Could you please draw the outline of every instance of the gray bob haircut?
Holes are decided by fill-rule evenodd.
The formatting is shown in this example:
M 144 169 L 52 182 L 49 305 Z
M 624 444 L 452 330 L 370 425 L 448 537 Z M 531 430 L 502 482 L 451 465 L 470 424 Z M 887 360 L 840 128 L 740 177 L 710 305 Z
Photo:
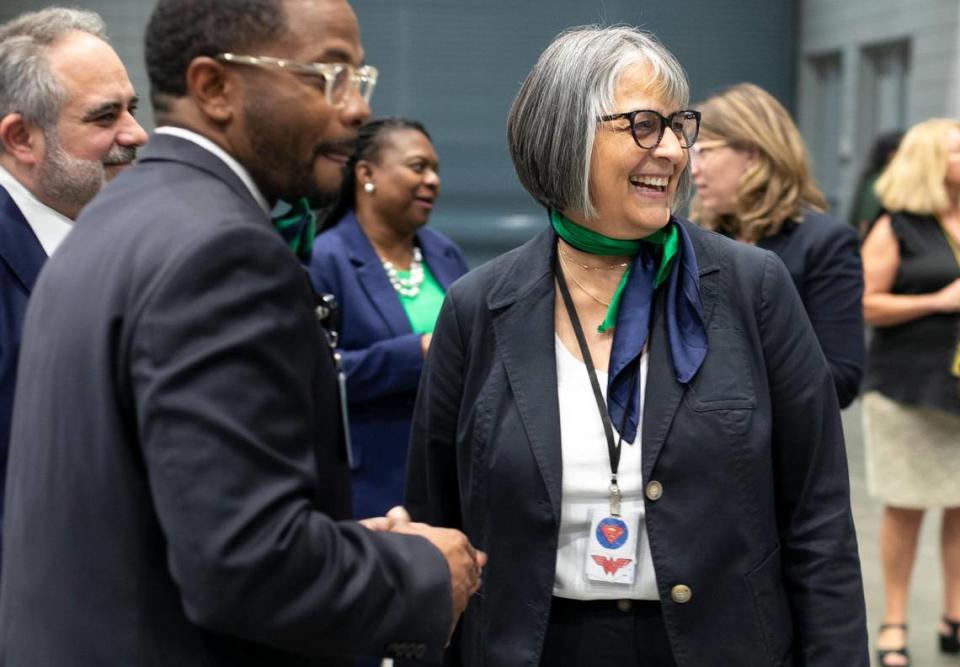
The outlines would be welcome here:
M 38 11 L 24 13 L 0 26 L 0 118 L 12 113 L 19 113 L 26 120 L 45 130 L 55 125 L 65 93 L 48 65 L 47 52 L 52 45 L 69 33 L 75 31 L 85 32 L 106 41 L 105 24 L 98 14 L 88 11 L 54 7 Z
M 621 110 L 612 108 L 618 79 L 631 65 L 646 64 L 651 70 L 650 94 L 679 109 L 689 104 L 689 86 L 685 72 L 677 60 L 651 33 L 628 26 L 583 26 L 561 32 L 541 55 L 522 85 L 513 103 L 507 122 L 508 147 L 521 185 L 543 206 L 561 211 L 578 211 L 588 218 L 595 216 L 595 208 L 590 196 L 589 174 L 598 117 Z M 687 166 L 681 175 L 677 198 L 685 197 L 689 189 L 689 170 Z

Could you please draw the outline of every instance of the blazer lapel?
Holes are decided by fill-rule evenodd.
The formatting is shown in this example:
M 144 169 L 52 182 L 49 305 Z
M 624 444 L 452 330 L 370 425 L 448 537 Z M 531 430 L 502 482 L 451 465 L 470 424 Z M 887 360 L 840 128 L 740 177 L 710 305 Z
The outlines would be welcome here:
M 720 264 L 718 259 L 717 242 L 720 237 L 716 235 L 705 231 L 695 225 L 683 220 L 679 220 L 689 235 L 694 248 L 698 267 L 699 284 L 704 323 L 708 332 L 719 289 L 719 278 Z
M 650 339 L 647 379 L 643 402 L 643 420 L 641 431 L 643 480 L 648 480 L 661 450 L 686 387 L 677 381 L 671 359 L 665 321 L 663 293 L 659 293 L 654 310 L 654 316 Z M 698 267 L 699 287 L 705 327 L 708 333 L 717 295 L 719 268 L 712 237 L 699 228 L 682 220 L 691 238 L 695 251 Z
M 412 333 L 412 329 L 401 302 L 387 277 L 380 260 L 356 219 L 352 210 L 334 227 L 339 230 L 348 249 L 350 263 L 356 267 L 358 279 L 370 303 L 380 315 L 389 330 L 395 336 Z
M 451 255 L 452 249 L 441 246 L 432 234 L 417 232 L 417 242 L 422 250 L 425 262 L 445 293 L 451 284 L 463 274 L 459 263 Z
M 513 265 L 506 273 L 510 281 L 494 287 L 488 301 L 491 310 L 496 346 L 505 367 L 519 415 L 549 496 L 555 518 L 559 520 L 562 477 L 562 459 L 556 373 L 554 309 L 555 290 L 551 268 L 553 232 L 548 229 L 541 233 L 519 251 Z
M 650 479 L 652 470 L 685 389 L 676 379 L 671 360 L 664 316 L 664 301 L 659 292 L 654 311 L 654 320 L 650 336 L 647 381 L 645 389 L 641 433 L 643 480 Z
M 26 293 L 30 293 L 40 270 L 47 257 L 39 241 L 20 210 L 5 189 L 0 186 L 0 255 L 22 285 Z

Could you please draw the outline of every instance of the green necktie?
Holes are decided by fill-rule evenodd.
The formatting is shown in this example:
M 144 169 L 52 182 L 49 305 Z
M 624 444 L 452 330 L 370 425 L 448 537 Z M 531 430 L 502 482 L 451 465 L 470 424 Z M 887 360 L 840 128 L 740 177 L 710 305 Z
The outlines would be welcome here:
M 304 264 L 308 263 L 312 253 L 312 248 L 316 233 L 315 215 L 307 198 L 302 198 L 290 206 L 289 211 L 272 218 L 272 222 L 291 249 Z

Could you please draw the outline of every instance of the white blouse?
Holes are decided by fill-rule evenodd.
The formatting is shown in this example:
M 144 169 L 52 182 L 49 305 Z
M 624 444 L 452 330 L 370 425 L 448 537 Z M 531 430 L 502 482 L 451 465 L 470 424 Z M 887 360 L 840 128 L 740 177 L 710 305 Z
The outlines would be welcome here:
M 635 512 L 640 515 L 639 541 L 635 582 L 631 585 L 592 581 L 585 575 L 585 562 L 590 530 L 589 510 L 594 507 L 605 513 L 609 511 L 610 460 L 602 422 L 585 365 L 568 350 L 559 337 L 555 336 L 562 458 L 561 518 L 553 595 L 560 597 L 582 600 L 617 599 L 658 600 L 657 584 L 644 519 L 645 513 L 640 444 L 622 442 L 618 474 L 618 484 L 622 492 L 621 513 L 625 516 Z M 640 360 L 640 394 L 643 398 L 647 377 L 648 355 L 645 349 Z M 602 391 L 606 397 L 608 372 L 596 371 Z M 643 406 L 641 397 L 640 425 L 642 424 Z

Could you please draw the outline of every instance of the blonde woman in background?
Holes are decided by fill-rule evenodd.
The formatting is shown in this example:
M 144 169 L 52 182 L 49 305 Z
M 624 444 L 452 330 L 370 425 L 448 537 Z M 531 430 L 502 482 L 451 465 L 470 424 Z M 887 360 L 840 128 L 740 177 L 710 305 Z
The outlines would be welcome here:
M 960 654 L 960 458 L 960 400 L 956 378 L 949 372 L 957 347 L 960 316 L 960 121 L 934 118 L 916 126 L 908 132 L 894 158 L 878 180 L 875 188 L 885 211 L 864 241 L 862 252 L 865 275 L 864 318 L 875 329 L 869 351 L 863 406 L 869 493 L 885 503 L 880 535 L 885 587 L 885 612 L 878 640 L 879 663 L 887 667 L 908 665 L 906 617 L 909 581 L 924 510 L 942 506 L 941 553 L 945 586 L 943 618 L 938 631 L 942 652 Z
M 690 149 L 691 171 L 698 192 L 692 207 L 692 217 L 704 227 L 772 251 L 786 264 L 829 365 L 841 408 L 849 405 L 857 395 L 862 377 L 865 351 L 860 304 L 863 286 L 857 234 L 853 229 L 825 215 L 826 200 L 812 179 L 808 156 L 798 130 L 781 104 L 770 94 L 754 84 L 741 83 L 711 97 L 697 106 L 703 115 L 699 142 Z

